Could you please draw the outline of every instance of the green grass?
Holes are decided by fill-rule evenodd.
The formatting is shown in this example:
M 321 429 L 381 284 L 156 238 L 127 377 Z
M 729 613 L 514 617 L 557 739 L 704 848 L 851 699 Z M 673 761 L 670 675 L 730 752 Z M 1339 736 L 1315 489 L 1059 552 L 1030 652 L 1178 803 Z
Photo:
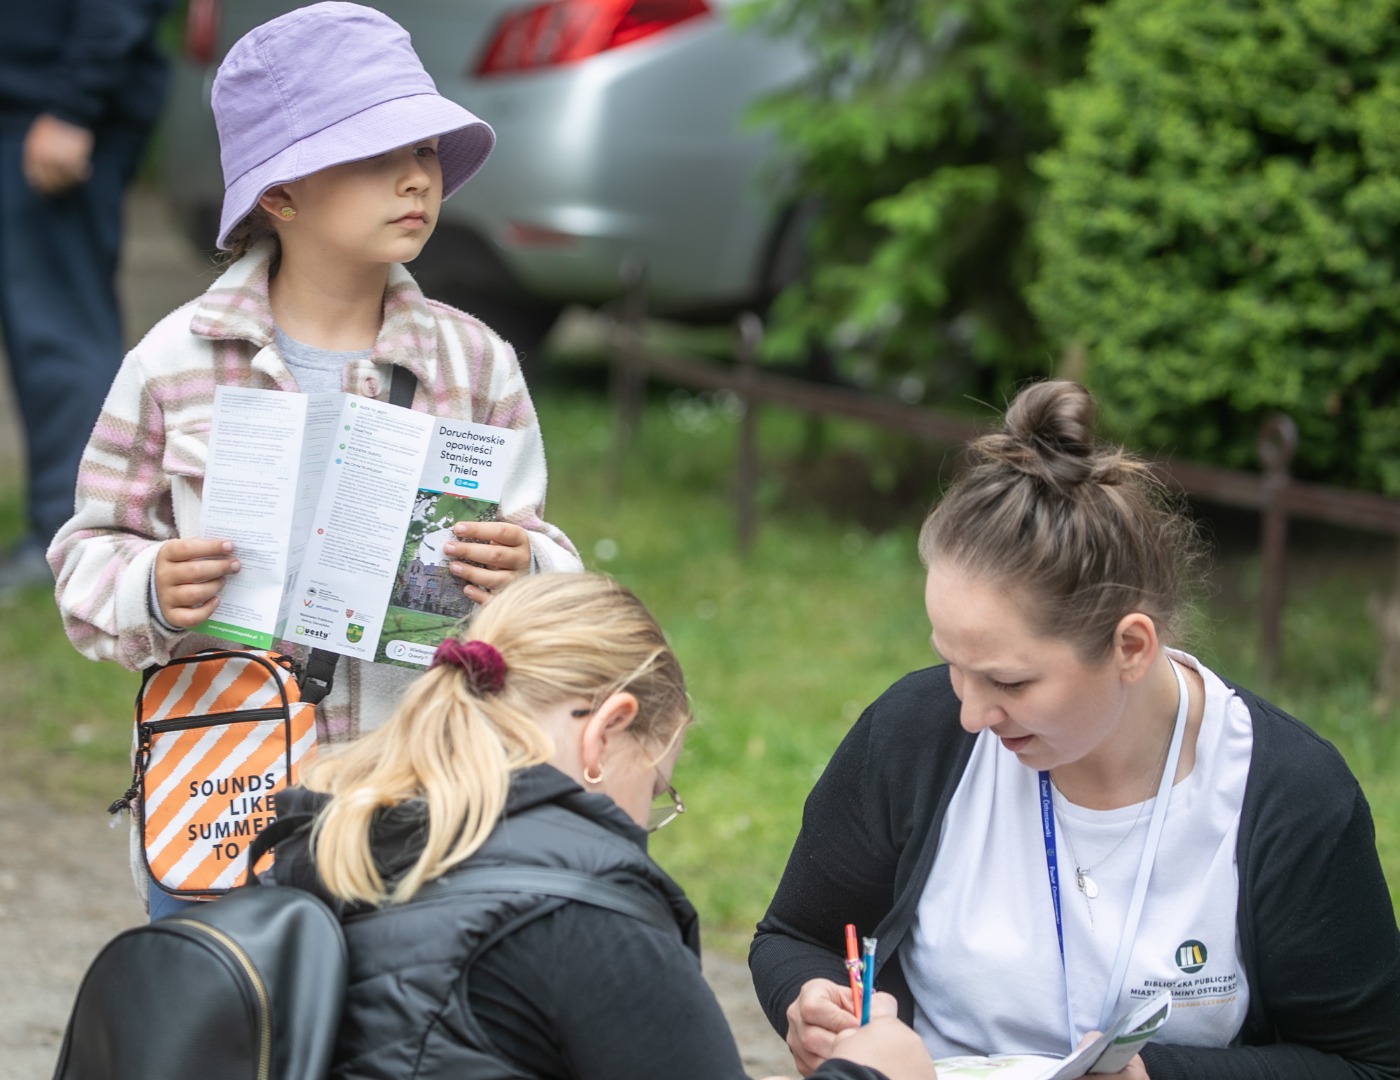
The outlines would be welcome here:
M 686 669 L 698 719 L 674 779 L 689 812 L 654 839 L 653 853 L 697 901 L 712 945 L 738 952 L 770 897 L 798 826 L 803 799 L 834 747 L 865 705 L 902 673 L 932 661 L 922 606 L 922 574 L 914 550 L 917 524 L 934 491 L 934 469 L 947 455 L 930 450 L 928 494 L 878 532 L 866 526 L 870 475 L 843 474 L 838 466 L 804 471 L 800 498 L 784 480 L 810 432 L 797 417 L 771 410 L 761 418 L 760 445 L 765 464 L 757 542 L 747 557 L 738 554 L 730 495 L 737 412 L 722 398 L 662 392 L 650 400 L 616 497 L 610 492 L 611 426 L 605 403 L 559 379 L 537 394 L 551 464 L 549 519 L 567 530 L 591 568 L 610 572 L 636 591 L 659 617 Z M 1296 555 L 1285 631 L 1283 676 L 1273 688 L 1256 683 L 1258 628 L 1250 607 L 1257 592 L 1257 560 L 1247 549 L 1224 560 L 1218 593 L 1201 618 L 1196 653 L 1219 672 L 1270 696 L 1336 743 L 1360 778 L 1376 813 L 1379 849 L 1395 896 L 1400 885 L 1400 715 L 1376 713 L 1369 700 L 1377 647 L 1365 609 L 1367 593 L 1393 584 L 1376 576 L 1377 558 L 1321 545 Z M 98 807 L 123 790 L 134 677 L 109 664 L 84 662 L 67 646 L 50 602 L 40 593 L 0 612 L 0 683 L 9 689 L 0 729 L 3 757 L 46 793 Z M 833 423 L 825 435 L 831 462 L 859 460 L 874 443 L 870 431 Z M 18 498 L 0 492 L 0 531 L 14 528 Z
M 17 783 L 65 804 L 106 808 L 131 782 L 127 759 L 139 677 L 113 664 L 97 664 L 84 660 L 69 646 L 50 597 L 44 591 L 30 592 L 0 607 L 0 686 L 4 687 L 5 704 L 0 719 L 0 777 L 8 786 Z
M 415 641 L 428 641 L 459 621 L 452 617 L 411 608 L 389 605 L 385 611 L 385 625 L 382 633 L 383 637 L 393 636 Z

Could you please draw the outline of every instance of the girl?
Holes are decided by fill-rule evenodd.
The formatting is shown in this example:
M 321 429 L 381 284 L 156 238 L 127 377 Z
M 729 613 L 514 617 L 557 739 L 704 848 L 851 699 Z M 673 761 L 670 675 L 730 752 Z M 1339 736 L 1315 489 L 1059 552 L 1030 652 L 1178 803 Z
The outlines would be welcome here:
M 342 912 L 352 972 L 332 1076 L 342 1078 L 568 1078 L 572 1080 L 738 1080 L 744 1070 L 722 1014 L 700 971 L 696 914 L 678 887 L 646 854 L 646 835 L 682 810 L 671 780 L 690 717 L 681 667 L 653 618 L 629 591 L 604 576 L 544 575 L 518 581 L 471 618 L 468 641 L 448 639 L 385 727 L 320 759 L 303 782 L 277 798 L 281 814 L 315 813 L 314 825 L 277 845 L 273 878 L 317 892 Z M 453 870 L 479 867 L 564 867 L 652 897 L 675 916 L 669 930 L 602 908 L 525 893 L 443 893 L 408 903 Z M 880 995 L 870 1025 L 837 1038 L 817 1078 L 934 1080 L 933 1067 L 917 1036 L 893 1017 L 893 999 Z
M 507 344 L 473 317 L 425 298 L 402 265 L 418 255 L 434 229 L 440 205 L 483 164 L 495 141 L 489 125 L 437 93 L 401 27 L 374 9 L 347 3 L 319 3 L 271 20 L 238 40 L 220 67 L 211 91 L 226 187 L 218 245 L 230 251 L 232 263 L 204 295 L 162 320 L 126 358 L 105 403 L 80 469 L 75 513 L 48 550 L 67 634 L 83 654 L 138 670 L 217 643 L 186 631 L 214 612 L 225 578 L 239 570 L 238 553 L 226 539 L 196 535 L 214 388 L 221 384 L 298 391 L 341 390 L 386 400 L 397 372 L 416 378 L 416 409 L 519 431 L 523 448 L 506 483 L 500 522 L 460 523 L 445 552 L 466 596 L 481 603 L 512 578 L 538 570 L 581 569 L 568 538 L 542 518 L 547 476 L 540 429 L 515 356 Z M 342 659 L 333 691 L 317 709 L 323 740 L 344 741 L 383 722 L 413 672 Z
M 937 1057 L 1007 1053 L 1065 1054 L 1087 1034 L 1167 986 L 1175 1006 L 1164 1028 L 1121 1075 L 1131 1080 L 1400 1077 L 1400 940 L 1366 801 L 1339 754 L 1302 725 L 1165 642 L 1176 628 L 1195 539 L 1187 523 L 1164 506 L 1144 464 L 1093 440 L 1093 401 L 1077 384 L 1046 381 L 1023 390 L 1007 411 L 1004 429 L 973 444 L 973 463 L 926 520 L 920 539 L 933 646 L 945 664 L 909 675 L 884 694 L 851 730 L 807 802 L 802 831 L 749 955 L 760 999 L 804 1069 L 823 1061 L 850 1018 L 841 1008 L 839 947 L 842 921 L 855 921 L 878 937 L 880 979 Z

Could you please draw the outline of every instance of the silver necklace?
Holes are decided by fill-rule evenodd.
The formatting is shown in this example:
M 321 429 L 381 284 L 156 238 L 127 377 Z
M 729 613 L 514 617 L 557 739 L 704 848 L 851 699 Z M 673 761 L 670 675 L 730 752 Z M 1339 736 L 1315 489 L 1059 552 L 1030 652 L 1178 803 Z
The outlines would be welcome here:
M 1091 875 L 1093 867 L 1082 865 L 1077 855 L 1069 829 L 1066 826 L 1063 830 L 1070 847 L 1072 857 L 1075 863 L 1075 885 L 1091 901 L 1099 896 L 1099 887 Z M 1139 810 L 1130 827 L 1107 853 L 1094 861 L 1094 866 L 1102 866 L 1119 850 L 1140 824 L 1148 800 L 1144 800 L 1139 806 Z
M 1100 889 L 1091 874 L 1094 867 L 1101 867 L 1118 851 L 1135 831 L 1140 823 L 1148 801 L 1161 792 L 1155 790 L 1139 803 L 1138 811 L 1130 827 L 1106 854 L 1095 860 L 1092 866 L 1085 866 L 1079 861 L 1066 820 L 1061 822 L 1061 829 L 1070 848 L 1071 856 L 1075 864 L 1075 885 L 1084 897 L 1090 920 L 1090 929 L 1094 930 L 1094 916 L 1091 901 L 1099 897 Z M 1170 750 L 1173 735 L 1170 733 L 1155 772 L 1160 788 L 1162 770 Z M 1050 775 L 1053 783 L 1053 770 Z

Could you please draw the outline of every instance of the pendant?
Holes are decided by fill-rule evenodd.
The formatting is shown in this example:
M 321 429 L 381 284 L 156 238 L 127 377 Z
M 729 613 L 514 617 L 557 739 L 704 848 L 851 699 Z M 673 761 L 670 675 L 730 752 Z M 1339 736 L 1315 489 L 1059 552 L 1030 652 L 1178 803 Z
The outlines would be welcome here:
M 1076 886 L 1091 900 L 1097 898 L 1099 891 L 1098 887 L 1085 868 L 1076 867 L 1075 874 Z

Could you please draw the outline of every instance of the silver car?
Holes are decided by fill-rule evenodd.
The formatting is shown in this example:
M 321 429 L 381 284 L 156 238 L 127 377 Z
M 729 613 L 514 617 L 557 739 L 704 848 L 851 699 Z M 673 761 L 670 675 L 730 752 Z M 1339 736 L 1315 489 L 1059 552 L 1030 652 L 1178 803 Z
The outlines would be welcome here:
M 794 271 L 805 214 L 782 186 L 771 137 L 746 120 L 752 101 L 797 79 L 806 63 L 799 47 L 731 24 L 730 0 L 382 0 L 376 5 L 405 27 L 440 91 L 487 120 L 497 130 L 497 146 L 485 168 L 444 206 L 437 233 L 413 268 L 428 293 L 473 310 L 526 353 L 540 341 L 563 305 L 597 304 L 618 296 L 624 260 L 643 267 L 650 309 L 677 317 L 727 316 L 742 306 L 762 305 Z M 161 155 L 162 185 L 191 236 L 203 248 L 211 248 L 222 190 L 209 90 L 217 64 L 234 40 L 257 24 L 300 5 L 279 0 L 190 0 L 185 44 L 168 100 Z

